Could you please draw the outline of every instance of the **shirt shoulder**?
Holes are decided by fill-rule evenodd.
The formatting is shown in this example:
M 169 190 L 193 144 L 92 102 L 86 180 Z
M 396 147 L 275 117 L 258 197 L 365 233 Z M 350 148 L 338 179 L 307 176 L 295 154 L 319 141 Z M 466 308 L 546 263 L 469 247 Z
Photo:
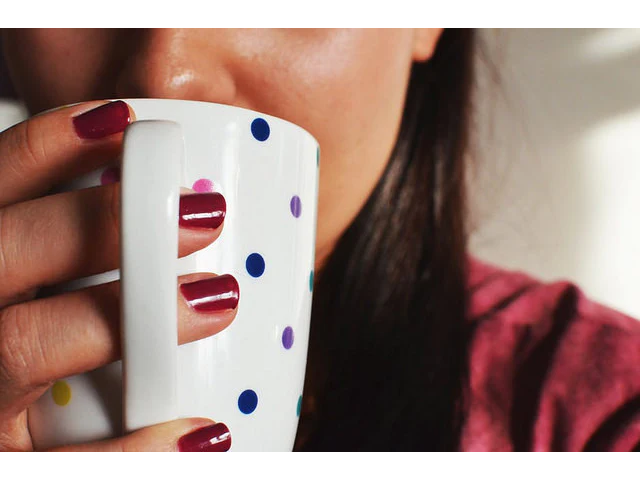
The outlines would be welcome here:
M 469 300 L 468 310 L 472 334 L 470 340 L 467 407 L 461 442 L 462 450 L 632 450 L 640 446 L 640 322 L 613 309 L 589 300 L 577 286 L 567 281 L 544 283 L 524 273 L 499 268 L 475 259 L 470 259 L 468 280 Z

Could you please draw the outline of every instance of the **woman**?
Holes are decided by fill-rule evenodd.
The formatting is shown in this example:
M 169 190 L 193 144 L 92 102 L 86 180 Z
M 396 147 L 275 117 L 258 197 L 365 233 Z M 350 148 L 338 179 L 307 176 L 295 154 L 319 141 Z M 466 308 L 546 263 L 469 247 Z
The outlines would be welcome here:
M 573 284 L 544 285 L 522 274 L 500 270 L 471 259 L 466 254 L 464 175 L 470 126 L 475 36 L 472 30 L 315 30 L 4 31 L 4 53 L 15 91 L 33 114 L 60 105 L 105 98 L 141 96 L 192 99 L 238 105 L 284 118 L 309 129 L 322 146 L 315 291 L 305 398 L 296 446 L 300 450 L 632 450 L 640 447 L 640 323 L 587 300 Z M 42 197 L 57 183 L 104 165 L 118 153 L 123 130 L 135 115 L 124 103 L 91 102 L 41 115 L 0 134 L 0 448 L 8 450 L 31 450 L 25 409 L 57 379 L 95 368 L 118 358 L 117 285 L 111 284 L 76 293 L 35 299 L 36 288 L 115 268 L 117 230 L 111 227 L 115 184 L 81 192 Z M 224 424 L 204 419 L 183 419 L 94 444 L 69 446 L 65 450 L 190 450 L 227 448 L 207 441 L 225 433 Z M 180 277 L 180 342 L 188 342 L 217 333 L 232 322 L 237 306 L 213 305 L 207 313 L 192 309 L 193 290 L 234 291 L 238 284 L 206 272 Z M 218 222 L 196 230 L 183 221 L 180 238 L 181 256 L 213 243 L 223 225 Z M 188 208 L 224 214 L 225 202 L 220 196 L 187 193 L 181 199 L 181 212 Z M 64 337 L 47 319 L 64 319 Z M 104 254 L 91 256 L 96 243 Z

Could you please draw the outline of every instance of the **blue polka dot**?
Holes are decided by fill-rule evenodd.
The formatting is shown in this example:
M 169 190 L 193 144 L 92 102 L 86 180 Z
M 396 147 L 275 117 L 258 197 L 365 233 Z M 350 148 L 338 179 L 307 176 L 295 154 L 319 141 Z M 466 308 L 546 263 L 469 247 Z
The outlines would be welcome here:
M 250 414 L 254 412 L 257 407 L 258 401 L 258 397 L 255 391 L 248 389 L 241 393 L 238 399 L 238 407 L 242 413 L 246 414 Z
M 300 417 L 302 405 L 302 395 L 300 395 L 297 404 L 296 413 L 297 417 Z
M 263 258 L 260 254 L 256 253 L 252 253 L 247 257 L 246 262 L 246 269 L 249 274 L 254 277 L 260 277 L 264 273 L 265 267 L 265 262 Z
M 314 275 L 314 270 L 311 270 L 309 278 L 309 290 L 312 291 L 313 291 Z
M 254 137 L 259 141 L 264 141 L 268 139 L 270 134 L 270 128 L 268 123 L 263 118 L 257 118 L 252 121 L 251 127 L 251 131 Z

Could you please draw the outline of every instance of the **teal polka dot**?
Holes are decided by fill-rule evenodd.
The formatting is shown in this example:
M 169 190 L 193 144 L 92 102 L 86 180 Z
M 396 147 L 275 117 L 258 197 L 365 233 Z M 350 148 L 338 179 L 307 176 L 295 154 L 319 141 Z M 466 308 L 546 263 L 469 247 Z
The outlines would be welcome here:
M 314 274 L 314 270 L 311 270 L 309 278 L 309 289 L 311 293 L 313 290 Z
M 297 403 L 296 414 L 297 417 L 300 417 L 302 405 L 302 395 L 300 395 Z
M 318 146 L 317 151 L 317 166 L 319 167 L 320 151 Z

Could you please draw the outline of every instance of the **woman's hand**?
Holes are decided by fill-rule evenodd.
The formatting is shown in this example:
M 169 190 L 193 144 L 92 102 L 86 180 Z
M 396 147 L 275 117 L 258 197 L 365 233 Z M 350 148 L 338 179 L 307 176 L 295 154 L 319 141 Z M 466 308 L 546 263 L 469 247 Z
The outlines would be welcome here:
M 0 134 L 0 450 L 32 450 L 33 446 L 28 429 L 26 410 L 58 379 L 89 371 L 120 358 L 119 317 L 119 281 L 43 298 L 34 298 L 40 287 L 56 284 L 118 268 L 119 246 L 119 183 L 45 196 L 53 186 L 113 163 L 121 149 L 122 131 L 135 115 L 124 102 L 91 102 L 38 115 Z M 231 276 L 200 273 L 179 277 L 178 282 L 178 337 L 181 344 L 213 335 L 227 327 L 235 316 L 239 294 L 237 281 Z M 203 448 L 229 449 L 230 439 L 225 426 L 206 419 L 183 419 L 143 429 L 124 437 L 83 445 L 68 446 L 63 450 L 185 450 Z M 188 255 L 211 244 L 220 234 L 226 206 L 220 194 L 195 194 L 183 189 L 180 204 L 179 256 Z M 187 213 L 209 213 L 195 225 Z M 219 295 L 224 301 L 206 301 L 223 292 L 234 292 L 230 295 Z

